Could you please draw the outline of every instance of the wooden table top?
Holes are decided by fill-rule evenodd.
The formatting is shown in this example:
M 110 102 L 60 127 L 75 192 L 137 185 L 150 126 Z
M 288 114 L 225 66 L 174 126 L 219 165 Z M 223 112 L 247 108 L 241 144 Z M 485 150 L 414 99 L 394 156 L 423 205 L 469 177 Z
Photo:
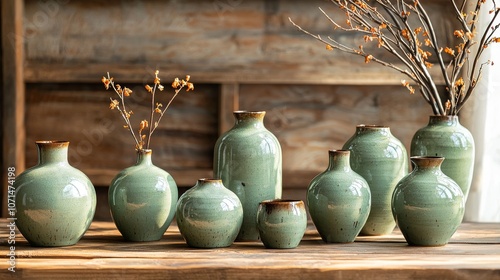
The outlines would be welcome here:
M 66 279 L 70 278 L 83 279 L 145 279 L 150 278 L 173 279 L 319 279 L 431 279 L 500 279 L 500 224 L 462 224 L 448 245 L 439 247 L 416 247 L 408 246 L 399 230 L 395 230 L 391 235 L 376 237 L 358 237 L 354 243 L 346 244 L 326 244 L 320 238 L 314 226 L 310 225 L 298 248 L 281 250 L 266 249 L 260 242 L 237 242 L 230 247 L 219 249 L 195 249 L 187 246 L 175 225 L 171 226 L 160 241 L 139 243 L 124 241 L 112 222 L 93 222 L 89 230 L 77 245 L 67 247 L 47 248 L 31 247 L 17 231 L 15 248 L 16 260 L 16 273 L 10 272 L 5 262 L 1 262 L 0 279 L 23 277 L 29 279 Z M 9 248 L 7 242 L 3 237 L 8 235 L 7 221 L 3 218 L 0 222 L 0 231 L 2 252 L 6 252 L 5 248 Z

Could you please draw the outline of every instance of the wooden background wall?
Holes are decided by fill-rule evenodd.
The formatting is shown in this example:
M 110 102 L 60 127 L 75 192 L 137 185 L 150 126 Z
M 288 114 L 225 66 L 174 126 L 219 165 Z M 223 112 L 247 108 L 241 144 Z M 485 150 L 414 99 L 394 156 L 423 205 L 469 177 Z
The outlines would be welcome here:
M 160 69 L 160 76 L 166 85 L 175 77 L 190 74 L 196 87 L 194 93 L 184 93 L 174 102 L 153 138 L 154 163 L 171 173 L 183 189 L 193 186 L 198 178 L 211 176 L 213 146 L 218 136 L 232 126 L 232 110 L 267 110 L 265 124 L 281 141 L 284 160 L 284 197 L 304 198 L 308 182 L 327 167 L 327 149 L 338 149 L 354 132 L 356 123 L 389 125 L 393 133 L 408 147 L 413 133 L 427 122 L 431 109 L 416 93 L 413 97 L 400 85 L 401 75 L 376 64 L 364 64 L 362 58 L 325 50 L 323 45 L 298 31 L 288 22 L 288 16 L 305 28 L 324 35 L 336 35 L 342 43 L 359 45 L 363 38 L 344 33 L 335 32 L 316 7 L 321 6 L 334 17 L 343 17 L 329 1 L 227 0 L 144 1 L 124 0 L 101 1 L 35 0 L 15 1 L 2 1 L 3 105 L 3 172 L 9 166 L 17 166 L 18 172 L 37 163 L 35 140 L 63 139 L 70 141 L 70 163 L 87 174 L 96 186 L 99 197 L 98 219 L 108 219 L 106 188 L 118 171 L 132 164 L 135 159 L 133 142 L 116 112 L 108 109 L 110 92 L 105 92 L 99 78 L 108 71 L 120 84 L 129 86 L 137 93 L 130 99 L 138 122 L 148 111 L 148 96 L 142 92 L 143 85 L 152 80 L 154 69 Z M 441 39 L 451 43 L 451 16 L 444 0 L 427 2 Z M 384 52 L 375 48 L 374 55 L 392 61 Z

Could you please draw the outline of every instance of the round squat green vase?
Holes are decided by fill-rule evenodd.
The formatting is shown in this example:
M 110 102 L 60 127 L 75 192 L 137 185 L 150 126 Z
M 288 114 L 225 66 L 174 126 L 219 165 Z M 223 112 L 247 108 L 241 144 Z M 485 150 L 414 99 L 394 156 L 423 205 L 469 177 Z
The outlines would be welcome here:
M 263 121 L 265 115 L 264 111 L 255 112 L 243 111 L 234 111 L 235 125 L 217 140 L 214 150 L 214 177 L 222 180 L 223 184 L 238 196 L 243 206 L 244 212 L 243 222 L 236 241 L 259 240 L 259 234 L 256 222 L 257 209 L 261 201 L 281 198 L 282 190 L 282 156 L 280 144 L 275 136 L 265 128 Z
M 155 166 L 152 162 L 152 151 L 149 149 L 142 149 L 137 151 L 137 160 L 136 164 L 123 170 L 112 180 L 108 194 L 108 201 L 110 208 L 112 217 L 116 226 L 124 238 L 129 241 L 155 241 L 160 240 L 172 221 L 175 213 L 175 209 L 178 198 L 178 191 L 176 183 L 169 173 Z
M 414 165 L 414 170 L 400 181 L 397 185 L 392 198 L 392 210 L 398 226 L 403 234 L 409 245 L 426 246 L 441 246 L 447 244 L 449 240 L 455 232 L 461 223 L 464 214 L 465 204 L 465 198 L 462 191 L 457 183 L 443 173 L 440 168 L 444 158 L 440 157 L 410 157 Z
M 94 187 L 88 177 L 83 173 L 69 164 L 67 160 L 69 141 L 37 141 L 38 155 L 38 164 L 17 176 L 14 186 L 16 191 L 16 226 L 31 245 L 48 247 L 73 245 L 77 243 L 88 229 L 94 217 L 96 206 L 96 195 Z
M 343 149 L 351 150 L 350 160 L 351 166 L 354 171 L 359 174 L 367 181 L 371 191 L 371 210 L 367 221 L 360 233 L 362 235 L 383 235 L 391 233 L 394 229 L 396 225 L 392 215 L 391 206 L 391 200 L 392 194 L 396 185 L 404 176 L 408 174 L 408 158 L 406 149 L 400 140 L 393 136 L 389 127 L 385 126 L 369 125 L 358 125 L 354 135 L 344 144 Z
M 197 248 L 217 248 L 230 246 L 236 238 L 240 229 L 243 219 L 243 208 L 238 197 L 223 185 L 221 180 L 217 179 L 199 179 L 195 186 L 186 191 L 180 198 L 177 205 L 176 218 L 180 233 L 184 238 L 189 246 Z
M 454 180 L 459 185 L 463 192 L 466 200 L 467 199 L 472 180 L 475 154 L 475 146 L 472 134 L 464 127 L 460 124 L 458 116 L 430 116 L 428 125 L 417 131 L 413 137 L 411 144 L 410 156 L 436 156 L 445 158 L 441 168 L 442 172 Z
M 307 205 L 312 219 L 320 235 L 325 242 L 330 243 L 348 243 L 353 242 L 367 220 L 370 212 L 371 202 L 371 197 L 369 185 L 364 178 L 352 170 L 349 163 L 350 159 L 350 151 L 346 150 L 329 150 L 329 164 L 327 170 L 314 177 L 310 184 L 307 193 Z
M 300 200 L 284 200 L 278 199 L 276 200 L 267 200 L 260 203 L 257 212 L 257 223 L 261 240 L 266 248 L 273 249 L 289 249 L 296 248 L 299 244 L 307 228 L 307 214 L 305 208 L 304 202 Z

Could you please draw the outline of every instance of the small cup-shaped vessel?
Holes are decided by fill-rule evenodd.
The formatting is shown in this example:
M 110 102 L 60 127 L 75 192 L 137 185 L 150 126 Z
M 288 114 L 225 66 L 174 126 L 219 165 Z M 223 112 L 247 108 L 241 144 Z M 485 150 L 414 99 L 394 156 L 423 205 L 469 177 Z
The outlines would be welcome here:
M 108 201 L 115 224 L 125 240 L 141 242 L 146 241 L 155 241 L 160 240 L 171 223 L 174 217 L 176 204 L 178 199 L 178 191 L 177 186 L 172 176 L 166 171 L 156 166 L 152 162 L 152 150 L 148 149 L 142 149 L 137 151 L 137 160 L 136 164 L 123 170 L 113 179 L 108 192 Z
M 89 227 L 95 214 L 96 204 L 96 195 L 94 187 L 88 177 L 80 171 L 69 164 L 67 160 L 69 141 L 37 141 L 38 155 L 38 164 L 17 176 L 14 186 L 16 190 L 16 226 L 31 245 L 48 247 L 57 246 L 67 246 L 76 244 L 81 238 Z
M 458 184 L 440 170 L 444 157 L 411 157 L 414 167 L 413 171 L 401 180 L 397 185 L 392 198 L 392 210 L 397 224 L 409 245 L 426 246 L 441 246 L 447 244 L 449 240 L 455 232 L 461 223 L 464 214 L 465 202 L 464 194 Z
M 260 203 L 257 212 L 257 225 L 261 240 L 266 248 L 275 249 L 287 249 L 296 248 L 299 244 L 306 230 L 307 224 L 307 217 L 304 202 L 300 200 L 284 200 L 278 199 L 276 200 L 267 200 Z
M 211 248 L 228 247 L 233 243 L 237 236 L 243 221 L 243 208 L 238 197 L 231 191 L 225 187 L 220 179 L 199 179 L 194 187 L 191 188 L 182 195 L 177 203 L 176 218 L 177 224 L 180 232 L 189 246 L 197 248 Z
M 261 201 L 281 198 L 282 192 L 282 156 L 281 147 L 277 139 L 264 125 L 265 111 L 235 111 L 233 114 L 235 118 L 235 124 L 231 129 L 219 137 L 214 148 L 214 177 L 221 179 L 224 185 L 238 196 L 243 206 L 245 217 L 236 241 L 254 241 L 259 240 L 259 234 L 256 223 L 256 217 L 258 206 Z
M 307 205 L 312 219 L 320 235 L 325 242 L 330 243 L 348 243 L 353 242 L 366 222 L 370 212 L 371 200 L 370 189 L 365 179 L 350 168 L 350 151 L 346 150 L 329 150 L 329 163 L 328 168 L 313 179 L 310 184 L 307 193 Z
M 366 180 L 370 188 L 371 194 L 371 208 L 369 217 L 360 233 L 362 235 L 382 235 L 391 233 L 394 229 L 396 225 L 392 215 L 391 206 L 391 202 L 392 194 L 396 185 L 402 178 L 408 174 L 408 158 L 406 149 L 400 140 L 393 136 L 389 127 L 376 125 L 357 125 L 355 133 L 344 145 L 343 149 L 351 150 L 350 159 L 351 168 Z

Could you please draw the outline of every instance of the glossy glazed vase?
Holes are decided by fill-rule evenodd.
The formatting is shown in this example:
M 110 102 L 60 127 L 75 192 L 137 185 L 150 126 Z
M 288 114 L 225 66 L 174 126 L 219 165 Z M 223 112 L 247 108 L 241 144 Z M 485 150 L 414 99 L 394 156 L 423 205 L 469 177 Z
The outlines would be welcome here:
M 397 184 L 392 200 L 392 210 L 398 226 L 403 234 L 409 245 L 428 246 L 439 246 L 447 244 L 449 240 L 455 232 L 461 223 L 464 214 L 465 204 L 465 198 L 462 191 L 457 183 L 443 173 L 440 168 L 444 158 L 440 157 L 410 157 L 414 165 L 414 170 Z
M 181 234 L 184 238 L 189 246 L 199 248 L 217 248 L 230 246 L 236 238 L 240 229 L 243 219 L 243 208 L 238 197 L 231 191 L 225 187 L 220 179 L 199 179 L 195 186 L 186 191 L 180 198 L 177 205 L 176 216 L 176 220 Z
M 474 140 L 471 133 L 464 127 L 460 124 L 458 116 L 430 116 L 428 125 L 422 128 L 416 132 L 412 139 L 410 152 L 411 156 L 435 156 L 444 157 L 445 159 L 441 167 L 442 172 L 454 180 L 459 185 L 463 192 L 466 200 L 467 199 L 472 180 L 475 154 L 475 147 Z
M 370 215 L 360 234 L 363 235 L 383 235 L 391 233 L 394 229 L 396 225 L 392 215 L 391 206 L 391 202 L 392 194 L 396 185 L 404 176 L 408 174 L 408 158 L 406 149 L 400 140 L 393 136 L 389 127 L 372 125 L 358 125 L 354 135 L 344 144 L 343 149 L 351 150 L 350 162 L 352 169 L 363 177 L 367 181 L 371 191 L 371 208 Z
M 129 241 L 155 241 L 160 240 L 172 221 L 175 213 L 175 209 L 178 198 L 178 191 L 176 183 L 169 173 L 155 166 L 152 162 L 152 151 L 148 149 L 137 150 L 137 160 L 136 164 L 123 170 L 112 180 L 108 193 L 108 201 L 110 208 L 112 217 L 116 226 L 124 238 Z
M 243 206 L 244 212 L 243 223 L 236 241 L 259 240 L 259 234 L 256 223 L 256 215 L 258 206 L 261 201 L 281 198 L 282 190 L 282 156 L 280 144 L 275 136 L 265 128 L 263 121 L 266 112 L 234 111 L 235 125 L 217 140 L 214 150 L 214 177 L 222 180 L 223 184 L 238 196 Z
M 350 168 L 350 151 L 346 150 L 329 150 L 329 164 L 327 170 L 314 177 L 310 184 L 307 193 L 307 204 L 310 215 L 320 235 L 325 242 L 330 243 L 346 243 L 353 242 L 366 222 L 370 213 L 371 203 L 371 198 L 370 189 L 365 179 Z
M 304 202 L 300 200 L 284 200 L 278 199 L 276 200 L 267 200 L 260 203 L 257 212 L 257 224 L 261 240 L 266 248 L 273 249 L 289 249 L 296 248 L 299 244 L 303 237 L 307 227 L 307 215 Z
M 37 141 L 38 155 L 38 164 L 17 176 L 14 186 L 16 190 L 16 226 L 32 246 L 67 246 L 76 244 L 81 238 L 89 227 L 95 214 L 96 204 L 96 195 L 94 187 L 86 175 L 68 163 L 68 151 L 69 141 Z

